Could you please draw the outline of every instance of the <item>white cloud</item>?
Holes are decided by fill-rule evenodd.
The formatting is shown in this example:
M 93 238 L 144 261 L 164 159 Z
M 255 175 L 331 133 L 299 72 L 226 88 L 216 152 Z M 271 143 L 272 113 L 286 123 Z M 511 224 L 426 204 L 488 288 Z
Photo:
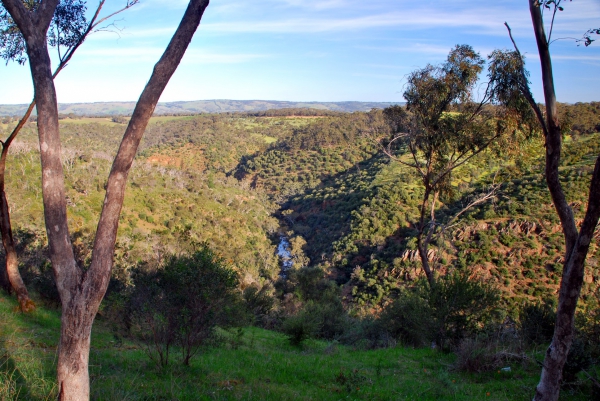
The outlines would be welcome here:
M 600 61 L 600 56 L 588 55 L 590 56 L 569 55 L 553 55 L 552 58 L 554 60 L 565 60 L 586 61 Z
M 291 6 L 311 9 L 318 10 L 333 9 L 347 7 L 353 2 L 346 0 L 284 0 L 284 2 Z
M 90 49 L 80 51 L 80 55 L 86 57 L 87 62 L 95 64 L 103 63 L 114 64 L 112 63 L 129 64 L 142 62 L 145 63 L 156 63 L 164 51 L 164 48 L 158 47 L 131 47 L 129 48 L 112 48 Z M 232 64 L 243 63 L 258 59 L 270 57 L 269 55 L 261 54 L 252 54 L 232 53 L 202 50 L 198 49 L 189 49 L 184 56 L 183 62 L 187 64 Z
M 470 10 L 450 14 L 443 12 L 419 9 L 400 11 L 354 17 L 336 18 L 297 18 L 272 20 L 223 22 L 209 23 L 204 25 L 204 30 L 232 33 L 248 32 L 261 33 L 317 33 L 339 31 L 357 30 L 384 27 L 394 27 L 401 30 L 424 29 L 436 27 L 446 27 L 450 28 L 463 27 L 476 27 L 491 30 L 503 29 L 501 19 L 497 19 L 498 13 L 491 9 Z
M 420 3 L 409 2 L 405 0 L 372 0 L 368 2 L 359 2 L 355 0 L 257 0 L 251 3 L 235 1 L 224 2 L 216 8 L 223 11 L 215 21 L 211 20 L 204 25 L 204 29 L 223 33 L 318 33 L 392 27 L 399 30 L 407 30 L 439 28 L 463 28 L 476 35 L 506 35 L 505 21 L 510 24 L 515 36 L 531 36 L 531 24 L 527 7 L 521 2 L 506 2 L 486 7 L 474 5 L 472 1 L 448 0 L 441 2 L 424 0 Z M 568 9 L 557 18 L 555 31 L 562 34 L 581 33 L 595 24 L 600 17 L 600 3 L 596 0 L 579 0 L 577 4 L 568 2 Z

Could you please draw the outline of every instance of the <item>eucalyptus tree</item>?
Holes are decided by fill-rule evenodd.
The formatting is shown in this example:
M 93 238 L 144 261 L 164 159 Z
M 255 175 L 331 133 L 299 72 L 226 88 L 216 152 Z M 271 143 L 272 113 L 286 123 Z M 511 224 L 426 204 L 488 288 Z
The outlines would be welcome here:
M 564 10 L 561 0 L 528 0 L 530 13 L 540 60 L 545 105 L 543 110 L 535 101 L 530 89 L 529 76 L 525 68 L 523 58 L 512 35 L 510 27 L 506 24 L 515 49 L 512 57 L 519 62 L 510 65 L 505 74 L 527 99 L 542 129 L 545 142 L 545 177 L 552 201 L 560 220 L 565 241 L 565 250 L 554 334 L 550 345 L 545 354 L 540 381 L 536 388 L 534 401 L 558 401 L 564 367 L 575 332 L 575 314 L 583 282 L 586 258 L 592 238 L 600 217 L 600 155 L 596 158 L 595 167 L 590 181 L 587 207 L 583 221 L 579 227 L 575 220 L 573 210 L 568 201 L 560 180 L 560 167 L 563 128 L 559 119 L 550 48 L 554 25 L 557 13 Z M 600 34 L 600 28 L 587 30 L 578 42 L 588 46 L 592 44 L 594 34 Z M 544 24 L 544 12 L 550 13 L 550 24 Z
M 91 19 L 88 24 L 85 14 L 87 7 L 84 0 L 61 0 L 56 8 L 48 31 L 47 38 L 48 46 L 56 48 L 58 55 L 58 65 L 53 74 L 53 79 L 64 69 L 76 51 L 91 33 L 102 23 L 117 14 L 137 4 L 139 0 L 131 0 L 126 3 L 125 7 L 104 17 L 99 17 L 106 0 L 100 1 Z M 9 207 L 5 189 L 6 171 L 6 164 L 9 148 L 32 114 L 35 104 L 35 98 L 29 105 L 26 111 L 8 137 L 4 140 L 0 140 L 2 147 L 0 154 L 0 232 L 5 253 L 6 264 L 5 268 L 10 285 L 16 294 L 21 312 L 28 312 L 36 308 L 29 295 L 18 268 L 18 257 L 13 236 Z M 27 60 L 26 43 L 24 38 L 16 23 L 4 7 L 0 3 L 0 56 L 8 62 L 12 60 L 24 65 Z M 27 10 L 32 11 L 39 6 L 39 1 L 30 1 L 21 1 Z
M 42 173 L 42 193 L 46 228 L 53 271 L 62 306 L 61 331 L 58 354 L 58 388 L 60 400 L 80 401 L 89 399 L 89 375 L 88 371 L 91 331 L 95 316 L 107 289 L 113 264 L 114 250 L 120 214 L 124 198 L 127 178 L 144 131 L 163 91 L 180 62 L 198 26 L 209 0 L 190 0 L 180 23 L 164 53 L 155 66 L 152 74 L 137 103 L 116 155 L 107 181 L 105 198 L 95 236 L 90 264 L 87 269 L 80 268 L 76 262 L 67 222 L 64 174 L 61 161 L 61 143 L 59 133 L 57 100 L 47 43 L 47 33 L 59 0 L 40 0 L 35 8 L 29 9 L 19 0 L 0 0 L 23 35 L 30 66 L 38 115 L 38 132 Z
M 470 160 L 493 145 L 497 147 L 502 143 L 516 140 L 532 130 L 531 119 L 527 109 L 523 107 L 526 103 L 519 92 L 506 87 L 503 77 L 497 73 L 497 59 L 492 53 L 488 67 L 488 80 L 484 90 L 477 98 L 478 82 L 485 65 L 484 59 L 468 45 L 457 45 L 449 54 L 445 63 L 438 65 L 429 65 L 408 75 L 405 93 L 406 109 L 396 106 L 385 109 L 384 113 L 393 136 L 384 149 L 386 153 L 394 159 L 414 169 L 419 175 L 423 189 L 418 221 L 415 225 L 417 229 L 417 247 L 424 272 L 430 285 L 435 285 L 435 267 L 430 263 L 428 250 L 431 243 L 442 235 L 446 227 L 457 219 L 465 211 L 494 197 L 497 187 L 493 185 L 488 192 L 474 198 L 458 213 L 441 224 L 437 217 L 440 198 L 454 191 L 451 183 L 454 172 Z

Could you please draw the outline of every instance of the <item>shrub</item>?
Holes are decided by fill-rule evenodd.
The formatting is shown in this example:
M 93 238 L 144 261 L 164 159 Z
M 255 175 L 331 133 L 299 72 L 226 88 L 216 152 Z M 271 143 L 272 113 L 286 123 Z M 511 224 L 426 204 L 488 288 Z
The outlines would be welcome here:
M 295 315 L 289 317 L 284 321 L 282 329 L 286 333 L 291 344 L 295 346 L 299 345 L 306 339 L 311 337 L 331 340 L 340 338 L 348 328 L 350 323 L 339 296 L 333 291 L 329 291 L 318 301 L 310 301 L 305 304 L 303 309 Z
M 436 317 L 439 321 L 440 331 L 437 340 L 438 344 L 443 347 L 447 340 L 454 343 L 467 336 L 472 335 L 482 329 L 495 318 L 498 312 L 498 303 L 500 299 L 499 291 L 491 285 L 477 280 L 470 279 L 466 273 L 452 273 L 439 280 L 430 292 L 430 304 L 434 308 Z
M 48 305 L 57 306 L 61 304 L 60 296 L 54 280 L 54 278 L 50 261 L 44 261 L 40 266 L 38 270 L 31 280 L 33 288 Z
M 553 336 L 556 317 L 554 303 L 551 299 L 546 299 L 541 302 L 535 303 L 529 303 L 524 306 L 520 315 L 521 333 L 525 340 L 532 344 L 545 344 L 550 342 Z
M 584 342 L 592 357 L 600 360 L 600 286 L 592 295 L 582 311 L 576 315 L 576 323 L 578 335 Z
M 318 328 L 318 321 L 311 316 L 305 313 L 300 313 L 297 315 L 288 317 L 283 323 L 282 330 L 286 334 L 291 345 L 295 346 L 299 346 L 307 339 L 313 337 Z
M 436 323 L 433 309 L 428 302 L 426 283 L 420 280 L 415 287 L 402 291 L 397 299 L 385 309 L 380 318 L 381 326 L 386 328 L 390 335 L 404 344 L 419 347 L 429 345 L 434 339 Z
M 226 327 L 242 325 L 247 321 L 242 311 L 241 297 L 237 290 L 238 280 L 236 273 L 204 243 L 199 250 L 190 256 L 170 257 L 161 269 L 148 273 L 137 271 L 134 277 L 135 288 L 131 298 L 132 321 L 137 335 L 146 341 L 149 357 L 159 365 L 166 366 L 169 361 L 169 353 L 172 345 L 179 345 L 182 349 L 182 363 L 189 366 L 190 359 L 199 351 L 200 347 L 215 338 L 215 326 Z
M 563 368 L 563 383 L 574 383 L 577 379 L 577 374 L 583 370 L 588 369 L 591 365 L 592 359 L 587 349 L 586 349 L 584 341 L 578 338 L 575 338 L 571 345 L 566 362 Z
M 337 295 L 332 292 L 329 297 L 325 297 L 321 302 L 309 302 L 304 309 L 303 313 L 313 318 L 317 323 L 317 329 L 314 334 L 318 338 L 326 339 L 330 340 L 339 338 L 344 333 L 348 326 L 349 322 L 348 317 L 345 311 L 340 298 L 335 296 Z
M 494 344 L 477 338 L 464 338 L 458 345 L 455 351 L 456 357 L 455 366 L 457 370 L 475 373 L 487 372 L 496 370 L 501 367 L 502 359 L 496 351 Z
M 353 346 L 360 349 L 373 349 L 394 346 L 396 345 L 396 341 L 390 334 L 384 324 L 382 319 L 375 319 L 368 316 L 362 319 L 356 319 L 348 318 L 349 320 L 347 328 L 339 339 L 341 343 Z
M 437 280 L 431 288 L 426 281 L 421 280 L 412 288 L 401 293 L 398 299 L 389 306 L 383 313 L 381 318 L 384 325 L 394 337 L 405 343 L 416 346 L 428 345 L 432 342 L 443 348 L 452 345 L 456 345 L 462 339 L 476 333 L 492 321 L 498 311 L 499 291 L 490 285 L 482 282 L 470 279 L 466 273 L 460 272 L 454 272 Z
M 273 290 L 272 286 L 268 285 L 264 285 L 260 287 L 254 284 L 243 290 L 243 299 L 247 309 L 254 317 L 254 322 L 257 324 L 265 325 L 265 320 L 273 309 L 275 301 L 271 293 Z

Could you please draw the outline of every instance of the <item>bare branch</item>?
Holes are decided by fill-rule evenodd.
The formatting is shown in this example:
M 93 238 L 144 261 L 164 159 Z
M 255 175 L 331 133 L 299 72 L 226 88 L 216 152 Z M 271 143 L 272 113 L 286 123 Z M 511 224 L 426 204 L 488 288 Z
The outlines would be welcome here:
M 554 5 L 554 7 L 551 21 L 550 26 L 550 28 L 548 36 L 547 41 L 549 44 L 552 43 L 551 40 L 552 33 L 554 25 L 555 18 L 558 8 L 559 10 L 558 4 L 559 4 L 561 0 L 557 0 L 553 3 Z
M 132 0 L 134 1 L 129 1 L 126 6 L 119 10 L 114 12 L 92 24 L 90 30 L 96 29 L 97 26 L 106 21 L 114 16 L 119 14 L 124 11 L 125 11 L 130 8 L 139 3 L 139 0 Z M 105 0 L 102 0 L 97 13 L 96 14 L 95 18 L 97 17 L 99 10 L 103 4 L 104 4 Z
M 539 122 L 541 126 L 545 137 L 549 136 L 548 135 L 548 128 L 545 121 L 543 114 L 534 99 L 530 89 L 527 83 L 527 79 L 525 74 L 525 70 L 523 61 L 523 57 L 512 35 L 512 31 L 510 27 L 506 21 L 504 24 L 508 30 L 509 36 L 518 55 L 520 60 L 520 65 L 521 79 L 524 81 L 518 86 L 523 94 L 534 111 Z

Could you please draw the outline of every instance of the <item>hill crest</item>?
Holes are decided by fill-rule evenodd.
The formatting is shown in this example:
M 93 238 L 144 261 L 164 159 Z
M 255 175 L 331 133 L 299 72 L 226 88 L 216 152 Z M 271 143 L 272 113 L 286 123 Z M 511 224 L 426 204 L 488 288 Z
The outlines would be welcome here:
M 388 102 L 366 102 L 354 101 L 332 102 L 303 102 L 259 100 L 237 100 L 216 99 L 212 100 L 161 102 L 156 106 L 155 115 L 215 113 L 232 112 L 243 112 L 262 111 L 271 109 L 294 108 L 310 108 L 333 111 L 344 112 L 368 111 L 374 108 L 385 108 L 395 103 Z M 107 102 L 85 103 L 59 103 L 59 114 L 73 114 L 81 116 L 103 116 L 130 115 L 135 107 L 135 102 Z M 0 116 L 18 116 L 24 113 L 28 105 L 22 104 L 18 105 L 0 105 Z

